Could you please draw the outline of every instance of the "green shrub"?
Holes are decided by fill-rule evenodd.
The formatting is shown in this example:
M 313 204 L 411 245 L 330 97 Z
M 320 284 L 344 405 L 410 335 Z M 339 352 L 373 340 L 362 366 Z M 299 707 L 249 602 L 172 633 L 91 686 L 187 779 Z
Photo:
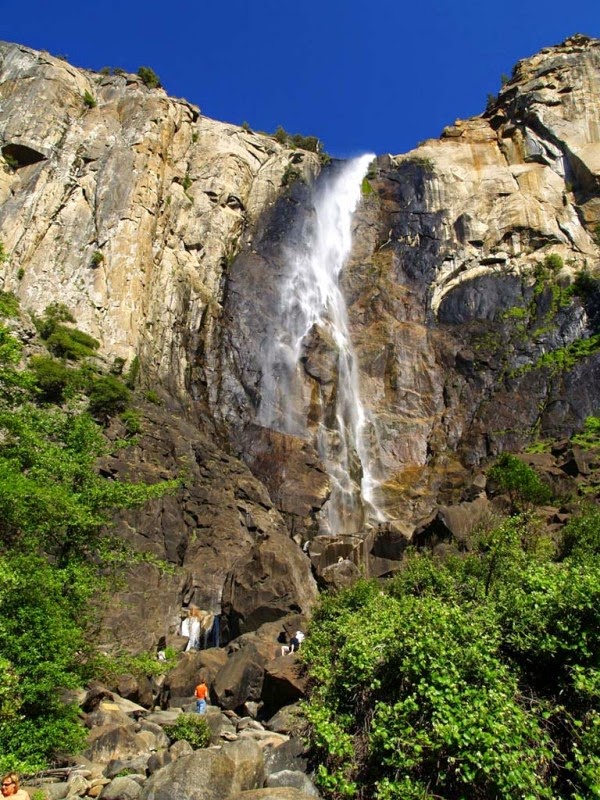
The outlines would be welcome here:
M 76 320 L 66 305 L 62 303 L 55 302 L 46 307 L 43 318 L 34 318 L 36 327 L 41 337 L 46 340 L 54 331 L 59 324 L 64 322 L 75 323 Z
M 157 406 L 161 405 L 161 400 L 157 392 L 153 390 L 149 390 L 145 392 L 145 397 L 147 401 Z
M 292 184 L 300 178 L 300 174 L 299 170 L 295 168 L 292 164 L 288 164 L 285 169 L 282 176 L 281 182 L 283 186 L 287 186 Z
M 95 356 L 95 351 L 99 348 L 100 344 L 95 338 L 86 333 L 75 328 L 67 327 L 63 325 L 56 325 L 53 332 L 46 340 L 46 344 L 51 353 L 59 357 L 75 361 L 84 358 Z
M 93 95 L 86 89 L 83 96 L 83 101 L 85 106 L 90 109 L 96 107 L 97 102 Z
M 124 383 L 113 375 L 104 375 L 95 380 L 89 395 L 89 409 L 93 416 L 105 419 L 125 410 L 130 398 L 130 391 Z
M 133 409 L 127 409 L 122 412 L 120 416 L 126 430 L 127 435 L 131 437 L 139 434 L 142 430 L 141 418 L 139 412 Z
M 138 69 L 137 74 L 141 79 L 144 84 L 149 88 L 160 88 L 161 84 L 160 80 L 157 74 L 149 67 L 142 66 Z
M 25 274 L 25 272 L 24 268 L 20 267 L 17 271 L 17 278 L 19 281 L 22 280 Z
M 184 713 L 179 716 L 173 725 L 165 726 L 164 731 L 172 742 L 183 740 L 187 741 L 194 749 L 207 747 L 210 742 L 210 729 L 204 715 L 192 713 Z
M 11 292 L 0 291 L 0 317 L 11 317 L 13 318 L 18 317 L 20 309 L 20 300 Z
M 192 184 L 192 180 L 189 174 L 186 174 L 183 179 L 182 182 L 182 186 L 184 190 L 185 191 L 186 191 L 190 188 Z
M 91 256 L 91 266 L 95 267 L 99 266 L 104 260 L 104 256 L 102 252 L 96 249 Z
M 563 268 L 564 264 L 563 258 L 560 255 L 553 253 L 546 255 L 544 259 L 544 264 L 545 268 L 551 272 L 556 272 Z
M 44 402 L 57 403 L 59 404 L 63 402 L 66 393 L 71 383 L 72 370 L 66 367 L 64 363 L 47 356 L 33 356 L 30 360 L 30 367 L 34 377 L 35 384 L 39 392 L 39 399 Z
M 130 390 L 134 389 L 139 377 L 140 368 L 140 364 L 139 357 L 135 356 L 132 361 L 128 370 L 125 376 L 125 384 Z
M 0 266 L 8 261 L 9 256 L 2 241 L 0 241 Z
M 548 486 L 543 482 L 534 469 L 525 464 L 521 459 L 508 453 L 503 453 L 498 459 L 493 467 L 489 469 L 488 476 L 496 485 L 500 492 L 508 493 L 513 511 L 522 510 L 529 505 L 540 505 L 551 500 L 551 492 Z
M 600 417 L 591 416 L 585 419 L 584 429 L 581 433 L 575 434 L 570 438 L 572 442 L 586 449 L 600 447 Z
M 117 376 L 121 376 L 126 362 L 125 358 L 119 357 L 115 357 L 112 364 L 110 368 L 110 374 Z
M 600 773 L 600 741 L 597 733 L 600 692 L 600 579 L 598 567 L 598 510 L 574 535 L 587 554 L 577 558 L 574 550 L 558 561 L 549 536 L 540 536 L 531 518 L 513 517 L 482 533 L 476 548 L 460 557 L 436 559 L 433 555 L 409 551 L 396 577 L 383 583 L 360 581 L 350 589 L 320 597 L 301 654 L 310 674 L 310 694 L 304 710 L 309 723 L 309 743 L 318 783 L 327 798 L 374 798 L 378 800 L 492 798 L 591 798 Z

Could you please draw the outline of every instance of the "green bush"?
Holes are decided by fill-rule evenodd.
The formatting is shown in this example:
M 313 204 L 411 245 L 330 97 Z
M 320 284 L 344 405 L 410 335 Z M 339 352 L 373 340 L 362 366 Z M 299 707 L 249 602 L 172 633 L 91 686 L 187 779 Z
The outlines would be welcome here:
M 164 731 L 172 742 L 183 740 L 187 741 L 194 749 L 207 747 L 210 742 L 210 729 L 204 715 L 192 713 L 184 713 L 179 716 L 173 725 L 165 726 Z
M 83 101 L 85 106 L 90 109 L 96 107 L 97 102 L 93 95 L 86 89 L 83 96 Z
M 309 725 L 309 745 L 319 785 L 327 798 L 368 798 L 393 800 L 436 798 L 442 800 L 516 798 L 593 798 L 600 778 L 600 744 L 597 709 L 600 695 L 600 575 L 597 566 L 598 510 L 584 523 L 575 523 L 571 535 L 578 545 L 558 558 L 549 536 L 541 536 L 530 518 L 512 517 L 482 533 L 476 547 L 464 556 L 444 559 L 409 551 L 398 575 L 383 584 L 361 580 L 350 589 L 320 598 L 301 652 L 310 674 L 310 695 L 304 709 Z M 577 547 L 584 548 L 586 556 L 576 555 Z
M 127 435 L 130 437 L 139 434 L 142 430 L 141 418 L 139 412 L 133 409 L 127 409 L 121 413 L 121 419 L 125 427 Z
M 139 357 L 135 356 L 132 360 L 129 368 L 125 376 L 125 384 L 130 390 L 134 389 L 138 380 L 141 366 L 140 364 Z
M 72 371 L 62 362 L 46 356 L 35 356 L 30 359 L 30 367 L 34 377 L 35 384 L 39 392 L 39 399 L 45 402 L 62 404 L 72 380 Z
M 89 409 L 93 416 L 103 419 L 106 419 L 120 412 L 124 411 L 130 399 L 130 391 L 124 383 L 116 377 L 112 375 L 104 375 L 96 379 L 89 394 Z
M 100 344 L 95 338 L 86 333 L 75 328 L 67 327 L 63 325 L 56 325 L 53 331 L 47 339 L 46 344 L 49 350 L 56 356 L 74 361 L 84 358 L 96 356 L 95 351 L 99 348 Z
M 91 260 L 91 266 L 95 267 L 99 266 L 104 260 L 104 256 L 101 251 L 95 250 L 92 255 Z
M 137 74 L 141 79 L 144 84 L 149 88 L 160 88 L 161 84 L 160 80 L 157 74 L 150 67 L 142 66 L 138 69 Z
M 523 510 L 526 506 L 543 504 L 551 500 L 551 492 L 549 488 L 541 479 L 534 470 L 517 457 L 504 452 L 498 459 L 495 464 L 488 472 L 488 476 L 496 485 L 499 491 L 508 493 L 513 511 Z
M 561 256 L 555 253 L 551 253 L 546 255 L 544 259 L 544 267 L 551 272 L 557 272 L 564 267 L 564 262 Z
M 6 327 L 0 326 L 0 539 L 0 768 L 34 772 L 65 753 L 75 753 L 86 741 L 76 705 L 65 700 L 63 690 L 81 686 L 93 676 L 95 639 L 103 588 L 118 564 L 130 563 L 131 552 L 107 530 L 117 509 L 136 507 L 175 488 L 175 484 L 142 485 L 104 478 L 97 470 L 97 459 L 107 454 L 109 446 L 99 426 L 87 414 L 37 403 L 41 384 L 49 394 L 60 395 L 65 376 L 58 363 L 44 357 L 33 358 L 31 370 L 20 369 L 21 345 Z M 86 369 L 71 370 L 74 388 L 87 380 Z M 55 306 L 49 313 L 56 318 L 69 316 L 64 307 Z
M 0 241 L 0 265 L 1 265 L 7 262 L 9 257 L 8 253 L 6 252 L 5 247 L 2 241 Z
M 11 317 L 13 318 L 18 317 L 20 309 L 20 303 L 18 298 L 11 292 L 0 291 L 0 317 Z

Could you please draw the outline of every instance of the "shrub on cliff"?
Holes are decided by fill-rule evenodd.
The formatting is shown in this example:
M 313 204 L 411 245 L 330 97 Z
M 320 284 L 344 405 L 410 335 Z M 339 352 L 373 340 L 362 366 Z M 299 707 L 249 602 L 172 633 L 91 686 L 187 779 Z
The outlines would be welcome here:
M 524 510 L 527 506 L 540 505 L 551 500 L 551 491 L 534 470 L 517 457 L 504 452 L 488 472 L 488 476 L 500 492 L 504 492 L 508 494 L 513 511 Z
M 161 84 L 160 80 L 157 74 L 150 67 L 142 66 L 138 69 L 137 73 L 145 85 L 149 88 L 160 88 Z

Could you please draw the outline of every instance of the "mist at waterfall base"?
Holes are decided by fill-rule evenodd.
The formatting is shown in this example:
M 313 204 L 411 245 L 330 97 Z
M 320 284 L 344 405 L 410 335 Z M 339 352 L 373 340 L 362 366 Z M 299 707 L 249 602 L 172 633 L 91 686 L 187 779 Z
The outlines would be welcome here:
M 351 340 L 346 303 L 338 280 L 352 246 L 352 217 L 361 200 L 363 180 L 375 155 L 367 154 L 329 169 L 313 189 L 313 213 L 301 221 L 301 231 L 282 248 L 283 275 L 277 312 L 262 355 L 261 399 L 257 419 L 260 425 L 309 440 L 317 450 L 331 481 L 331 494 L 320 515 L 320 532 L 335 534 L 358 533 L 369 523 L 386 519 L 377 503 L 378 473 L 375 425 L 361 399 L 358 364 Z M 308 352 L 317 347 L 322 355 L 320 367 L 311 368 Z

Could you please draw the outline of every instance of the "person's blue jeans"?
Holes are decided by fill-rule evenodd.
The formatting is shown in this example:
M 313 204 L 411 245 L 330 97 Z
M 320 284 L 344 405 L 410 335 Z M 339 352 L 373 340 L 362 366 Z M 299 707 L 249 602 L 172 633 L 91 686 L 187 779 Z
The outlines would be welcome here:
M 196 709 L 197 713 L 202 714 L 206 713 L 207 704 L 205 700 L 197 700 L 196 705 Z

